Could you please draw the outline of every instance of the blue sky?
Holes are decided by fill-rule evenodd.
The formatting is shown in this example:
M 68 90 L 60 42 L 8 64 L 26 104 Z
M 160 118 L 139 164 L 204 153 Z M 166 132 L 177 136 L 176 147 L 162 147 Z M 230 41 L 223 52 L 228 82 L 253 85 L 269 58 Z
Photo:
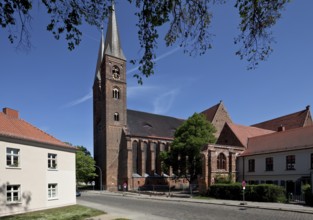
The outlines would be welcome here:
M 154 76 L 144 80 L 144 86 L 139 86 L 133 75 L 136 71 L 136 66 L 127 63 L 128 108 L 148 112 L 167 115 L 182 118 L 187 118 L 195 112 L 200 112 L 214 105 L 223 100 L 227 110 L 235 123 L 249 125 L 287 114 L 302 110 L 308 105 L 312 106 L 313 82 L 313 31 L 312 27 L 313 15 L 311 11 L 313 7 L 313 0 L 292 1 L 288 4 L 280 19 L 272 31 L 276 41 L 273 45 L 274 51 L 268 60 L 260 64 L 257 70 L 246 70 L 247 63 L 234 55 L 238 47 L 232 43 L 234 39 L 238 34 L 238 17 L 237 12 L 232 3 L 214 8 L 213 21 L 210 29 L 215 35 L 213 39 L 213 48 L 203 56 L 191 57 L 183 53 L 181 49 L 176 46 L 166 48 L 163 40 L 159 42 L 157 63 Z M 72 52 L 68 51 L 64 40 L 56 41 L 50 33 L 44 30 L 49 19 L 43 14 L 44 8 L 32 10 L 32 40 L 33 48 L 28 53 L 16 51 L 7 41 L 4 32 L 0 30 L 1 39 L 0 44 L 0 108 L 8 107 L 18 110 L 21 118 L 61 140 L 69 142 L 75 145 L 83 145 L 93 152 L 92 101 L 92 88 L 97 58 L 100 36 L 100 31 L 93 27 L 83 26 L 84 35 L 82 44 Z M 124 53 L 128 60 L 139 57 L 141 52 L 137 38 L 136 18 L 133 14 L 134 10 L 126 1 L 122 0 L 116 2 L 116 10 L 121 40 Z

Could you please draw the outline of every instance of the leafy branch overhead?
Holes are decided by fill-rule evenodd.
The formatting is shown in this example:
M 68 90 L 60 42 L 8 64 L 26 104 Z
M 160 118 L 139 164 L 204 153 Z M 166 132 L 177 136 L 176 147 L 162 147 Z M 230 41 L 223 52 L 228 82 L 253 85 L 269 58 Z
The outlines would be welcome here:
M 142 83 L 142 77 L 148 77 L 153 74 L 156 55 L 155 51 L 158 45 L 159 32 L 159 28 L 166 25 L 169 27 L 165 36 L 164 40 L 167 46 L 171 46 L 176 44 L 183 48 L 185 53 L 192 55 L 201 55 L 211 48 L 212 38 L 212 33 L 210 33 L 210 26 L 212 19 L 212 11 L 211 7 L 215 4 L 223 4 L 231 1 L 223 0 L 128 0 L 128 4 L 133 4 L 137 9 L 135 15 L 138 19 L 137 25 L 139 42 L 143 52 L 141 58 L 131 60 L 132 64 L 138 62 L 140 73 L 135 74 L 139 83 Z M 272 34 L 270 30 L 281 16 L 281 12 L 286 4 L 289 0 L 236 0 L 235 6 L 238 10 L 240 21 L 239 28 L 241 32 L 234 42 L 240 47 L 236 53 L 241 59 L 246 59 L 249 63 L 248 68 L 251 69 L 257 67 L 259 61 L 263 61 L 269 56 L 272 51 L 271 45 L 274 41 Z M 112 9 L 111 4 L 112 0 L 41 0 L 38 4 L 43 5 L 51 21 L 47 25 L 47 30 L 51 32 L 57 40 L 62 36 L 68 41 L 68 50 L 73 50 L 82 40 L 81 24 L 85 23 L 100 28 Z M 7 36 L 10 43 L 15 44 L 17 48 L 28 49 L 31 47 L 30 32 L 30 27 L 32 18 L 31 13 L 33 6 L 33 1 L 29 0 L 5 0 L 0 2 L 0 26 L 7 31 Z M 116 1 L 116 2 L 126 4 L 126 1 Z

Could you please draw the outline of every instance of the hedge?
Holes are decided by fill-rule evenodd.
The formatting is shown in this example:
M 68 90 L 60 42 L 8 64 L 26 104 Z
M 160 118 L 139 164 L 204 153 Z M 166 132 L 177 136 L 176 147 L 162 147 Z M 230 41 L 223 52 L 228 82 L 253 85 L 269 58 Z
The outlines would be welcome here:
M 311 190 L 311 186 L 309 185 L 304 185 L 302 189 L 303 191 L 305 200 L 305 204 L 309 206 L 313 206 L 313 195 Z
M 281 187 L 276 185 L 270 184 L 261 184 L 259 185 L 247 185 L 245 189 L 245 201 L 271 202 L 286 202 L 285 190 Z M 218 199 L 233 200 L 243 200 L 243 191 L 242 187 L 240 183 L 234 183 L 232 184 L 216 184 L 211 186 L 209 190 L 209 195 L 213 197 Z

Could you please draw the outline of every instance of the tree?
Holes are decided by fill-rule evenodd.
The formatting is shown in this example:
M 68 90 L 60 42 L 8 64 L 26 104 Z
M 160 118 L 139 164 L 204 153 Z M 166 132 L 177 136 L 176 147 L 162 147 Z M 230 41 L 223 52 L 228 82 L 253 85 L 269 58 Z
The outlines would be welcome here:
M 91 157 L 90 153 L 85 147 L 81 146 L 77 146 L 76 157 L 76 181 L 77 183 L 82 182 L 86 183 L 92 180 L 97 176 L 95 172 L 96 168 L 94 159 Z
M 193 182 L 201 172 L 202 168 L 201 156 L 200 154 L 202 147 L 209 143 L 215 143 L 216 139 L 214 135 L 216 131 L 215 127 L 208 121 L 206 119 L 204 115 L 195 113 L 184 122 L 176 131 L 174 135 L 174 139 L 168 152 L 162 152 L 160 157 L 164 164 L 164 168 L 168 170 L 170 166 L 173 168 L 173 173 L 180 177 L 186 177 L 189 182 Z
M 142 56 L 138 61 L 141 74 L 137 73 L 133 76 L 137 77 L 139 83 L 142 83 L 142 76 L 149 77 L 153 72 L 156 57 L 155 50 L 157 48 L 159 35 L 159 28 L 168 24 L 169 28 L 165 37 L 166 46 L 170 46 L 177 44 L 181 47 L 183 47 L 185 52 L 191 55 L 204 54 L 211 46 L 211 34 L 209 29 L 212 18 L 211 6 L 215 4 L 222 4 L 228 2 L 227 0 L 128 0 L 129 4 L 134 4 L 137 9 L 135 14 L 138 18 L 138 38 L 143 52 Z M 241 20 L 239 26 L 241 33 L 235 40 L 235 44 L 239 44 L 239 48 L 236 54 L 242 59 L 246 58 L 249 63 L 248 69 L 254 69 L 258 64 L 258 62 L 266 59 L 272 51 L 271 45 L 273 38 L 270 30 L 280 17 L 285 5 L 291 0 L 236 0 L 235 6 L 238 10 Z M 63 35 L 68 42 L 68 47 L 71 51 L 80 43 L 82 34 L 79 27 L 85 22 L 90 25 L 96 26 L 100 28 L 112 9 L 112 0 L 41 0 L 41 4 L 45 7 L 47 13 L 50 17 L 50 21 L 46 28 L 58 39 Z M 8 31 L 8 38 L 11 43 L 17 42 L 17 46 L 29 48 L 31 46 L 29 29 L 32 18 L 30 14 L 33 5 L 31 0 L 4 0 L 0 5 L 0 26 Z M 136 63 L 136 58 L 130 61 Z

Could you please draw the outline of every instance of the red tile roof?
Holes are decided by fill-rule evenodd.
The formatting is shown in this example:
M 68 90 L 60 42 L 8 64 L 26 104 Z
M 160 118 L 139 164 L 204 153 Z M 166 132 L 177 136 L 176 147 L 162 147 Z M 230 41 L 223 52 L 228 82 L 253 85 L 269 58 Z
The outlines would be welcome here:
M 232 131 L 238 139 L 241 142 L 242 146 L 247 147 L 248 139 L 249 138 L 257 136 L 265 135 L 266 134 L 272 133 L 275 131 L 268 130 L 252 127 L 240 125 L 230 123 L 226 123 L 225 126 L 228 126 Z
M 276 131 L 280 126 L 284 126 L 286 130 L 311 125 L 313 125 L 311 116 L 310 112 L 310 108 L 308 105 L 305 110 L 304 110 L 287 115 L 263 122 L 256 124 L 250 126 L 271 130 Z
M 306 127 L 298 128 L 274 133 L 262 136 L 250 138 L 248 141 L 248 148 L 240 155 L 244 156 L 267 153 L 279 152 L 289 150 L 293 150 L 309 148 L 313 149 L 313 126 L 308 126 Z
M 0 112 L 0 136 L 8 137 L 13 138 L 24 140 L 32 141 L 41 143 L 48 144 L 61 147 L 70 148 L 74 149 L 75 148 L 59 140 L 39 129 L 23 120 L 18 118 L 18 112 L 14 110 L 9 110 L 9 113 L 4 113 L 8 109 L 4 109 L 4 112 Z

